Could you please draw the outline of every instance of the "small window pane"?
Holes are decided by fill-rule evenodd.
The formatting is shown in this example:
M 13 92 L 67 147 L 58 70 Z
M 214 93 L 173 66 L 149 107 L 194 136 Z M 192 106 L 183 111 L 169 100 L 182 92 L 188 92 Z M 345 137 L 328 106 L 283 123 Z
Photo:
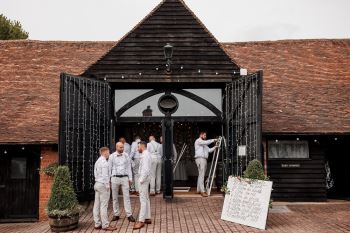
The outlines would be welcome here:
M 11 179 L 25 179 L 26 177 L 26 165 L 27 161 L 26 158 L 12 158 L 11 163 Z
M 269 141 L 269 150 L 268 148 L 269 154 L 269 158 L 274 159 L 302 159 L 309 158 L 309 153 L 308 142 L 306 141 L 277 141 L 279 142 L 273 141 Z

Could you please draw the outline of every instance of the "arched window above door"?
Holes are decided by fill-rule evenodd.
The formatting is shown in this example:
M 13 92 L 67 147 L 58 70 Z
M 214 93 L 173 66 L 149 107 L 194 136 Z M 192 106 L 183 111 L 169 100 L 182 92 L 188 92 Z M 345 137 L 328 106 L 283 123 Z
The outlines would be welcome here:
M 221 89 L 188 89 L 184 90 L 176 90 L 171 92 L 179 100 L 179 108 L 173 115 L 174 117 L 211 116 L 217 116 L 221 114 L 222 108 L 222 97 Z M 157 105 L 158 103 L 158 99 L 166 92 L 160 91 L 143 90 L 137 89 L 139 90 L 116 90 L 115 95 L 115 111 L 121 113 L 120 117 L 160 117 L 165 116 L 159 110 Z M 140 97 L 139 101 L 132 101 Z M 131 107 L 126 107 L 129 103 Z M 146 94 L 150 92 L 150 96 Z

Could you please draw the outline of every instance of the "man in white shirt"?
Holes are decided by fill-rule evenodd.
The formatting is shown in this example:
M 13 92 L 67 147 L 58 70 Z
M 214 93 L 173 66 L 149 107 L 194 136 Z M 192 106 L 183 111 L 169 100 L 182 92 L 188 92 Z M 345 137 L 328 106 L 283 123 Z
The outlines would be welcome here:
M 151 177 L 151 171 L 152 159 L 150 154 L 147 149 L 147 143 L 143 141 L 141 141 L 138 145 L 138 151 L 142 154 L 140 163 L 139 172 L 140 177 L 139 180 L 140 185 L 139 189 L 140 195 L 140 205 L 139 220 L 135 225 L 133 229 L 141 229 L 146 224 L 151 224 L 151 215 L 150 202 L 148 190 Z
M 131 152 L 131 147 L 129 143 L 127 143 L 124 137 L 121 137 L 119 140 L 120 143 L 121 141 L 124 145 L 124 152 L 128 154 L 129 156 Z
M 132 142 L 131 148 L 130 157 L 132 160 L 133 181 L 133 186 L 131 191 L 134 192 L 136 192 L 137 196 L 139 193 L 139 184 L 138 179 L 139 181 L 139 166 L 141 157 L 141 153 L 139 153 L 138 148 L 138 144 L 141 140 L 142 139 L 138 136 L 136 136 L 134 140 L 134 142 Z
M 160 151 L 161 149 L 160 143 L 156 142 L 155 137 L 151 135 L 149 138 L 149 142 L 147 145 L 147 149 L 150 154 L 151 154 L 152 160 L 151 176 L 150 189 L 150 195 L 153 196 L 157 193 L 158 194 L 160 193 L 161 185 L 162 160 L 161 153 Z
M 120 186 L 121 186 L 123 195 L 125 213 L 131 223 L 136 221 L 132 215 L 130 200 L 129 192 L 129 188 L 132 182 L 132 173 L 130 159 L 127 153 L 124 152 L 124 145 L 121 141 L 116 144 L 116 151 L 110 156 L 109 160 L 109 164 L 111 175 L 112 192 L 113 204 L 113 211 L 114 213 L 112 221 L 117 221 L 120 217 L 119 205 L 118 200 L 118 195 Z
M 108 231 L 112 231 L 117 228 L 110 227 L 109 224 L 107 211 L 108 207 L 108 203 L 110 195 L 110 174 L 109 165 L 107 160 L 109 156 L 110 152 L 108 147 L 103 147 L 99 149 L 100 157 L 96 162 L 94 166 L 94 171 L 95 183 L 94 187 L 95 193 L 95 200 L 93 210 L 93 215 L 95 224 L 94 225 L 95 229 L 102 229 Z
M 195 141 L 194 145 L 195 149 L 195 161 L 198 168 L 198 174 L 199 172 L 197 183 L 197 193 L 199 193 L 204 197 L 208 197 L 208 196 L 204 187 L 204 179 L 206 171 L 207 165 L 207 161 L 209 154 L 210 153 L 211 153 L 215 150 L 216 146 L 209 148 L 208 145 L 212 144 L 212 143 L 217 141 L 217 139 L 214 139 L 206 140 L 207 137 L 206 132 L 200 132 L 200 134 L 199 138 Z

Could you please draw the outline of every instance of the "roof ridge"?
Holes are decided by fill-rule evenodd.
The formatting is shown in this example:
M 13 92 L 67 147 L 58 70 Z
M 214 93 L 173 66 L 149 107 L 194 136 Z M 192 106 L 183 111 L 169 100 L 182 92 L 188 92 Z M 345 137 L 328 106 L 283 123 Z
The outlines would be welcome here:
M 264 44 L 289 43 L 300 43 L 311 42 L 309 43 L 316 42 L 350 42 L 350 38 L 318 38 L 315 38 L 311 39 L 290 39 L 272 40 L 254 41 L 248 41 L 230 42 L 221 42 L 221 44 L 225 46 L 225 45 L 240 44 Z

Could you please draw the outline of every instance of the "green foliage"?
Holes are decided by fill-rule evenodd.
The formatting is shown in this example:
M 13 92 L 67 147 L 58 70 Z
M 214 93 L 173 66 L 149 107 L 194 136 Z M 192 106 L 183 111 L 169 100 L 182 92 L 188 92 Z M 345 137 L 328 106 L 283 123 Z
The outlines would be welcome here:
M 248 165 L 246 170 L 244 171 L 243 178 L 245 178 L 255 180 L 264 180 L 266 181 L 270 179 L 266 176 L 265 176 L 263 167 L 260 161 L 256 159 L 253 160 L 251 160 Z
M 220 191 L 224 193 L 225 194 L 230 194 L 230 191 L 227 186 L 227 180 L 221 187 Z
M 45 174 L 49 176 L 54 176 L 56 172 L 58 167 L 58 163 L 53 163 L 44 168 L 40 170 L 40 172 Z
M 47 213 L 50 217 L 69 217 L 79 213 L 79 206 L 76 195 L 74 191 L 70 176 L 69 168 L 66 166 L 58 166 L 56 172 L 50 198 L 46 209 Z
M 27 39 L 29 34 L 28 32 L 24 31 L 20 22 L 18 21 L 12 21 L 2 14 L 0 14 L 0 40 L 22 39 Z

